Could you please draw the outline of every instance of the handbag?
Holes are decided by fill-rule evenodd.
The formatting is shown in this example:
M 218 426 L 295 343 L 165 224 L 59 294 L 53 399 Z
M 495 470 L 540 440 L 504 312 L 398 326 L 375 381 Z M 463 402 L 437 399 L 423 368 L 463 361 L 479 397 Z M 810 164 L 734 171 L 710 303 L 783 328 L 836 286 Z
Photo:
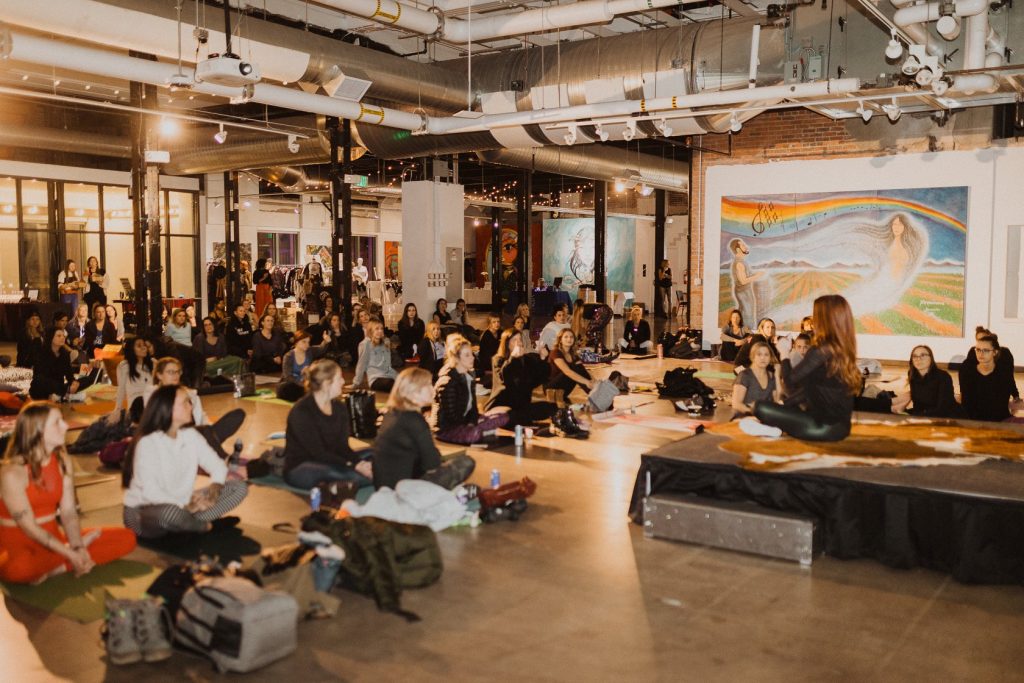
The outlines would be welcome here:
M 363 439 L 374 438 L 377 434 L 377 423 L 378 413 L 375 400 L 375 393 L 367 390 L 357 390 L 348 394 L 345 399 L 350 419 L 351 435 L 356 438 Z
M 252 372 L 243 372 L 238 375 L 236 386 L 238 387 L 240 397 L 256 396 L 256 375 Z

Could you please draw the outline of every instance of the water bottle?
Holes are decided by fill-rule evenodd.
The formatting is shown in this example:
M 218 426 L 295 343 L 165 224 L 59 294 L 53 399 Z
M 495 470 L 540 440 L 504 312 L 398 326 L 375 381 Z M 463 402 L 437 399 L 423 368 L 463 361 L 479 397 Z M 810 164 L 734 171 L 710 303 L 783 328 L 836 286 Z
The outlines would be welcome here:
M 490 475 L 490 488 L 495 489 L 499 487 L 501 482 L 500 471 L 497 469 L 492 469 Z
M 241 380 L 239 375 L 235 375 L 233 378 L 233 382 L 234 388 L 233 396 L 237 399 L 241 397 Z
M 661 361 L 664 357 L 664 348 L 663 344 L 659 343 L 657 346 L 657 358 Z
M 313 487 L 310 491 L 310 504 L 312 512 L 316 512 L 320 509 L 322 497 L 322 493 L 320 487 Z
M 523 446 L 524 440 L 524 430 L 522 425 L 517 425 L 515 428 L 515 446 L 518 448 Z

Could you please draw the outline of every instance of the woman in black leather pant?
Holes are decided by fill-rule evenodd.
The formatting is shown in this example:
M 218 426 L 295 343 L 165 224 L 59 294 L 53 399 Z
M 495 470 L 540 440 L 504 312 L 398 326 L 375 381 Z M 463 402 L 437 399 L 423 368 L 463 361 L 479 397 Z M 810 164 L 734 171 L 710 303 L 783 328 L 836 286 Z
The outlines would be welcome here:
M 840 295 L 826 295 L 814 300 L 813 317 L 815 333 L 811 347 L 805 357 L 794 363 L 792 358 L 782 362 L 783 384 L 787 397 L 783 406 L 767 402 L 756 402 L 753 413 L 762 423 L 778 427 L 792 437 L 810 441 L 840 441 L 849 435 L 855 394 L 859 393 L 862 379 L 856 364 L 856 341 L 854 323 L 848 302 Z

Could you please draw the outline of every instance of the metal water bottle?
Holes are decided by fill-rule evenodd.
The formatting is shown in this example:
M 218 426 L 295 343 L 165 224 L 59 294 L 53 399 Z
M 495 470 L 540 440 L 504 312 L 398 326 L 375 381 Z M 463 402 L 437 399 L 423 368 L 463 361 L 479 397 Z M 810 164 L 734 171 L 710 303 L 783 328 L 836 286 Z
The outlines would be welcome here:
M 311 509 L 314 513 L 319 510 L 321 505 L 322 495 L 321 489 L 318 487 L 313 487 L 310 491 L 310 503 Z

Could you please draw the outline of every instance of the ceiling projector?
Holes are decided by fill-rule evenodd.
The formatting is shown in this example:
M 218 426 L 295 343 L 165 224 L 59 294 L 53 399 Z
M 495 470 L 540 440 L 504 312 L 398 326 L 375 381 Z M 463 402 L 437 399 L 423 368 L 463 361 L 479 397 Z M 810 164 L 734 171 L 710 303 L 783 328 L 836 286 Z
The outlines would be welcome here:
M 239 87 L 260 82 L 260 74 L 256 65 L 242 60 L 237 56 L 232 54 L 212 55 L 207 59 L 198 63 L 195 70 L 195 81 L 210 83 L 230 87 Z

